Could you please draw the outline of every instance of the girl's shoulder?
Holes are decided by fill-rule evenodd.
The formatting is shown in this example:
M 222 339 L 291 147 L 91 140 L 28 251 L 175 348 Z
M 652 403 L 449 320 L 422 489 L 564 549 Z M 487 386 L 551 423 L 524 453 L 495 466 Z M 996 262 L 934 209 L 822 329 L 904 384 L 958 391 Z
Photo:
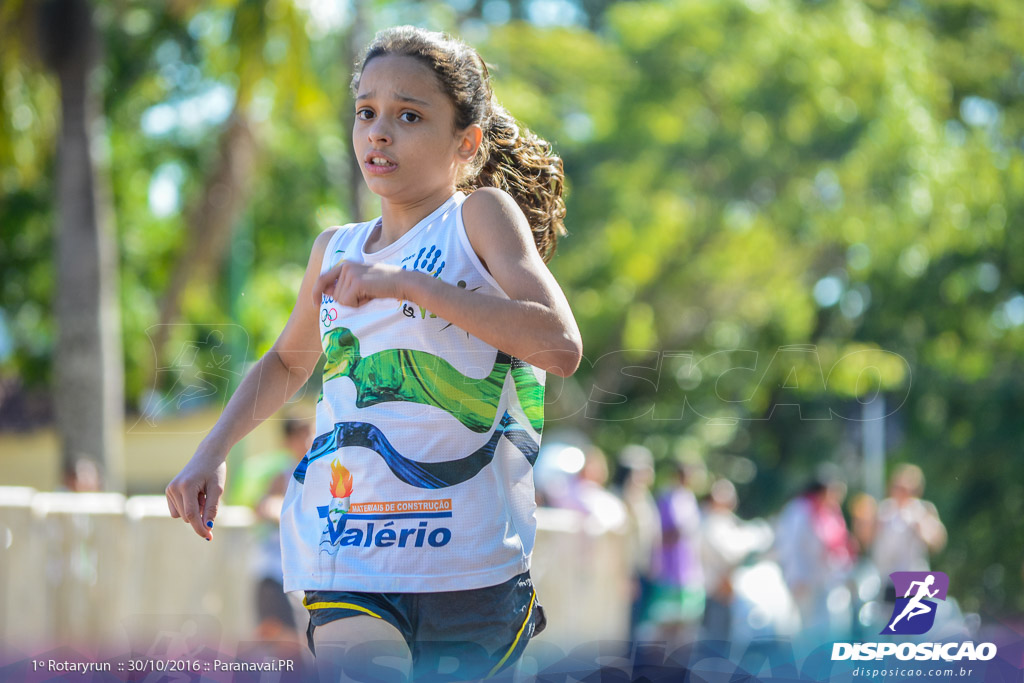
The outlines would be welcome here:
M 353 232 L 359 228 L 365 226 L 373 221 L 364 221 L 331 226 L 323 229 L 316 239 L 317 244 L 321 243 L 326 244 L 331 241 L 334 237 Z
M 311 249 L 308 268 L 323 272 L 324 266 L 327 262 L 329 257 L 336 252 L 340 238 L 352 231 L 356 227 L 363 224 L 357 223 L 331 226 L 322 230 L 315 239 Z
M 475 189 L 466 196 L 462 204 L 463 215 L 465 220 L 467 212 L 484 219 L 484 223 L 496 217 L 521 215 L 525 216 L 513 197 L 503 189 L 494 187 L 483 187 Z
M 313 250 L 314 254 L 318 253 L 322 257 L 332 245 L 337 246 L 343 239 L 356 233 L 362 228 L 372 225 L 377 219 L 373 219 L 370 221 L 360 222 L 331 226 L 323 230 L 315 240 Z
M 318 247 L 322 250 L 325 249 L 327 245 L 335 236 L 339 231 L 349 227 L 347 226 L 332 226 L 322 230 L 316 238 L 314 242 L 313 248 L 315 251 Z
M 526 216 L 511 195 L 499 188 L 489 187 L 482 187 L 471 192 L 462 203 L 462 219 L 467 235 L 477 254 L 483 256 L 484 252 L 513 249 L 517 251 L 533 243 L 532 235 Z

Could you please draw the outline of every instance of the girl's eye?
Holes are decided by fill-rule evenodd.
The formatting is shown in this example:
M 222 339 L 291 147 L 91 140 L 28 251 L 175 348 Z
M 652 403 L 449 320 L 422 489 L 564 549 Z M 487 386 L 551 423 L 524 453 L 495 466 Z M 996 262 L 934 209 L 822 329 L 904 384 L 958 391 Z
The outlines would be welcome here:
M 361 109 L 356 112 L 356 119 L 367 120 L 373 116 L 373 112 L 368 109 Z
M 404 112 L 399 116 L 404 117 L 413 117 L 410 119 L 406 118 L 402 119 L 409 123 L 414 123 L 421 118 L 418 114 L 411 112 Z

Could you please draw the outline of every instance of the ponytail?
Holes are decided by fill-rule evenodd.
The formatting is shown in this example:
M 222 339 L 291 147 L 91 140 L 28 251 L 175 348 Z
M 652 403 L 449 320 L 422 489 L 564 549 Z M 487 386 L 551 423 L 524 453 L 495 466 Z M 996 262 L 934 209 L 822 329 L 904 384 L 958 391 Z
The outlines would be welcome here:
M 516 121 L 492 96 L 481 148 L 478 153 L 483 161 L 477 176 L 462 184 L 464 188 L 492 187 L 500 188 L 512 196 L 527 218 L 539 253 L 544 261 L 548 262 L 556 250 L 558 237 L 565 235 L 564 219 L 566 212 L 563 196 L 564 184 L 564 173 L 561 159 L 552 153 L 551 145 L 528 129 L 520 129 Z
M 482 187 L 497 187 L 511 195 L 527 218 L 539 253 L 546 263 L 553 256 L 559 237 L 565 235 L 564 171 L 561 159 L 552 152 L 551 144 L 523 127 L 498 103 L 491 89 L 487 66 L 475 50 L 451 36 L 410 26 L 400 26 L 379 31 L 368 48 L 352 79 L 353 93 L 357 91 L 361 72 L 372 58 L 385 55 L 401 55 L 415 57 L 432 69 L 443 89 L 451 98 L 455 108 L 455 129 L 461 130 L 474 123 L 480 125 L 484 133 L 478 153 L 459 180 L 459 189 L 470 191 Z

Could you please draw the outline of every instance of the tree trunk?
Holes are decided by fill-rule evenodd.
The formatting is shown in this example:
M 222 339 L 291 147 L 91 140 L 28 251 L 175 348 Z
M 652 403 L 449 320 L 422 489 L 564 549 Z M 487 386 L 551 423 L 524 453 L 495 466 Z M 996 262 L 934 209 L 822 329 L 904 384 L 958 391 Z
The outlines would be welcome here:
M 350 70 L 354 67 L 357 61 L 362 59 L 367 40 L 366 33 L 366 10 L 362 3 L 356 2 L 353 7 L 353 17 L 346 37 L 342 42 L 342 62 Z M 357 158 L 353 150 L 349 157 L 347 180 L 349 205 L 351 214 L 346 222 L 354 222 L 363 220 L 363 212 L 370 207 L 365 206 L 369 199 L 369 193 L 362 175 L 362 160 Z M 342 132 L 348 134 L 350 150 L 352 133 L 354 122 L 354 108 L 350 93 L 346 87 L 345 98 L 341 114 Z M 350 72 L 345 74 L 348 77 L 352 76 Z
M 117 246 L 105 184 L 95 169 L 92 154 L 95 127 L 101 122 L 100 99 L 89 82 L 100 53 L 98 34 L 93 24 L 91 6 L 84 0 L 50 0 L 40 13 L 41 42 L 50 67 L 59 75 L 62 117 L 57 158 L 57 195 L 58 219 L 56 247 L 57 272 L 53 307 L 57 322 L 57 340 L 54 356 L 54 396 L 57 426 L 61 444 L 63 466 L 67 472 L 81 457 L 94 461 L 101 472 L 104 489 L 123 490 L 124 374 L 118 294 L 119 290 Z
M 230 241 L 233 229 L 246 205 L 257 153 L 257 147 L 246 113 L 236 106 L 222 134 L 215 166 L 205 182 L 203 194 L 186 215 L 188 232 L 184 252 L 177 262 L 161 304 L 159 323 L 153 335 L 155 365 L 152 370 L 150 385 L 156 388 L 157 378 L 171 326 L 180 314 L 182 296 L 190 280 L 199 273 L 207 273 L 220 262 Z

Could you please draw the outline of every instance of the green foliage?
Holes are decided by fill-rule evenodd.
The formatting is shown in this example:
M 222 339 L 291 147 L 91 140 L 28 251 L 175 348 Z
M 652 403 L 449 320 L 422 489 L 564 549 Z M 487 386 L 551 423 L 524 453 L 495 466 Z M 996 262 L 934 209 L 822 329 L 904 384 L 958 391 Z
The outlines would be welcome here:
M 622 4 L 610 8 L 603 38 L 579 30 L 535 31 L 517 25 L 495 32 L 487 48 L 500 65 L 498 92 L 526 123 L 557 142 L 571 182 L 568 224 L 571 234 L 553 265 L 573 304 L 594 369 L 583 369 L 578 395 L 592 397 L 581 426 L 611 450 L 639 439 L 664 458 L 700 456 L 722 475 L 735 463 L 752 459 L 758 474 L 740 491 L 751 513 L 774 509 L 824 460 L 842 463 L 855 490 L 862 481 L 857 459 L 860 407 L 852 398 L 870 396 L 879 386 L 888 396 L 890 459 L 917 461 L 931 478 L 928 492 L 941 506 L 953 539 L 940 563 L 964 585 L 997 586 L 967 596 L 967 607 L 1000 604 L 995 594 L 1019 594 L 1019 557 L 998 539 L 1010 532 L 989 495 L 1014 496 L 993 474 L 1020 465 L 1020 429 L 1013 419 L 1024 385 L 1020 362 L 1023 310 L 1020 232 L 1009 229 L 1022 198 L 1020 92 L 1024 85 L 1024 52 L 1006 32 L 1021 13 L 1018 4 L 933 3 L 900 11 L 853 2 L 709 2 Z

